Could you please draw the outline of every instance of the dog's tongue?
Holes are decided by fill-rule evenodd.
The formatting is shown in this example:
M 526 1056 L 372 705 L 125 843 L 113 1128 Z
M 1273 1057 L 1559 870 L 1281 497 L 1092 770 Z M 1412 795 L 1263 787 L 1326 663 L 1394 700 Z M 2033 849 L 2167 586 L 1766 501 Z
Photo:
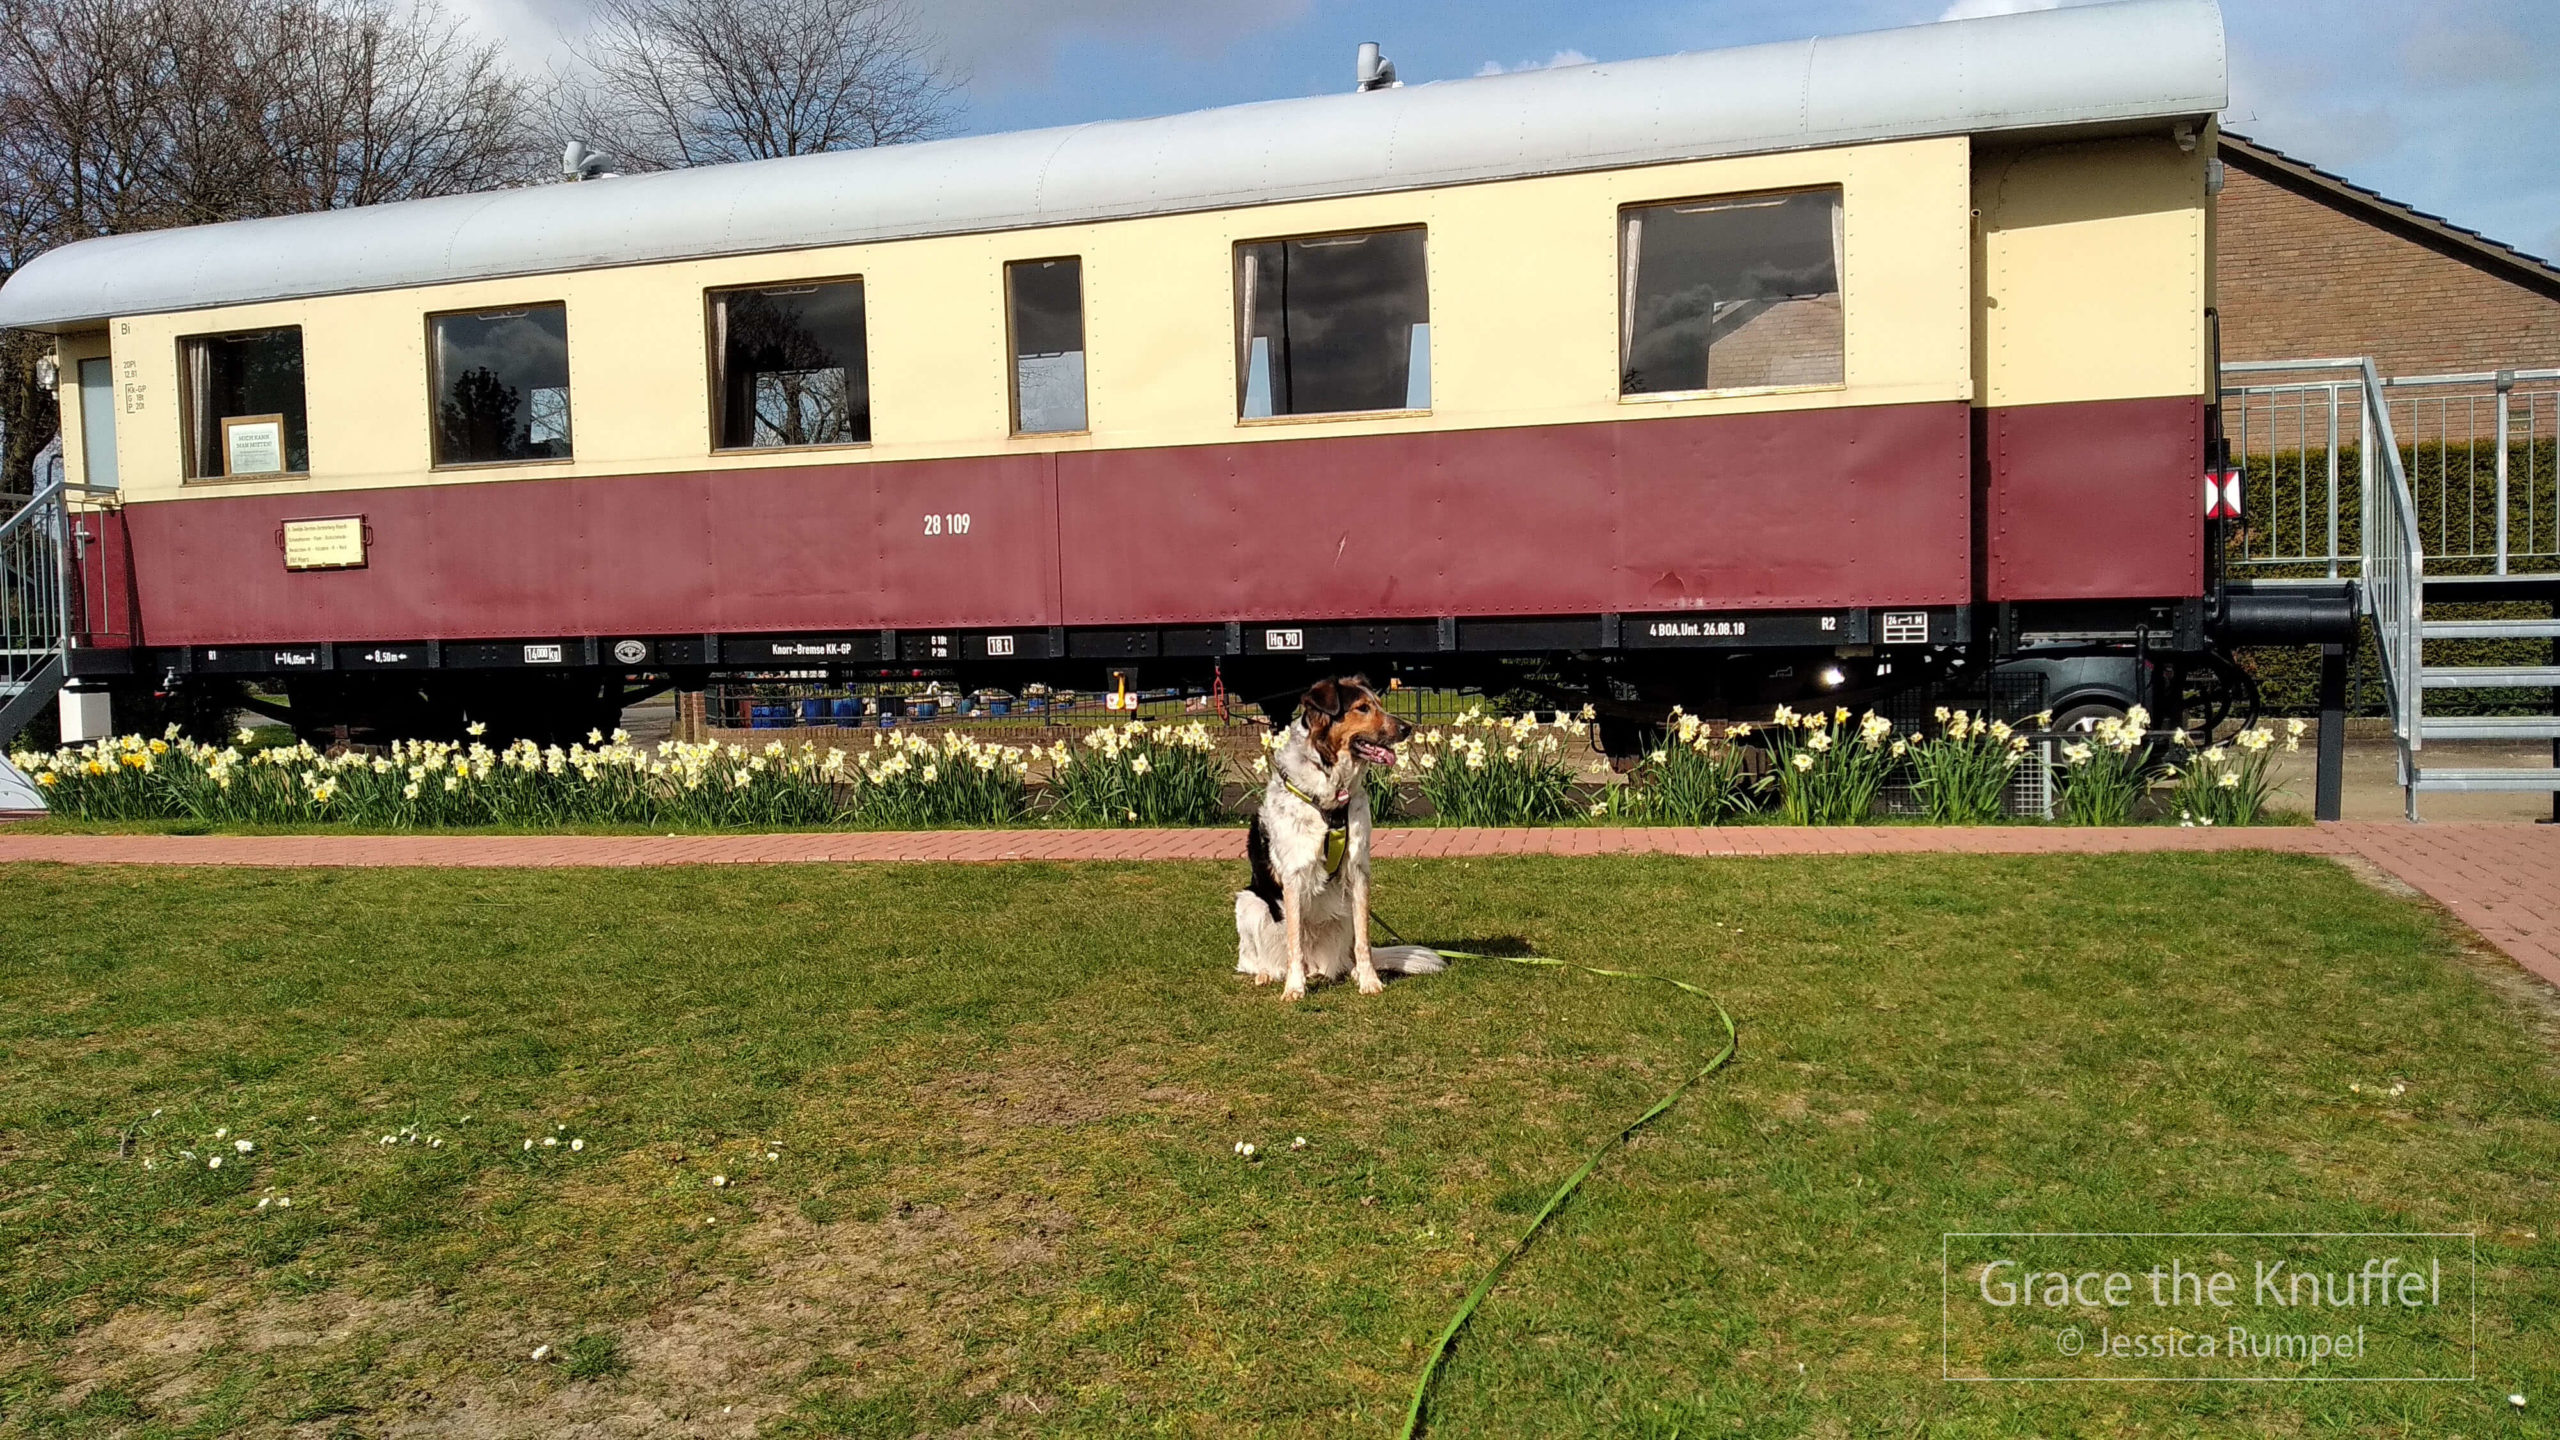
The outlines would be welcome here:
M 1394 752 L 1389 746 L 1364 739 L 1354 742 L 1352 747 L 1354 754 L 1368 763 L 1385 765 L 1394 763 Z

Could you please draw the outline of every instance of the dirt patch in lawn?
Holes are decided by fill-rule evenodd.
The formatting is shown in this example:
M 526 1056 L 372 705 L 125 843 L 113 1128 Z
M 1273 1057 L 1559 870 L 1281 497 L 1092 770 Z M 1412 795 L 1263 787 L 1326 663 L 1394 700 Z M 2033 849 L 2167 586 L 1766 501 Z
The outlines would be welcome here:
M 1035 1056 L 1012 1061 L 997 1068 L 953 1074 L 914 1088 L 920 1105 L 959 1105 L 971 1120 L 1000 1127 L 1067 1128 L 1124 1116 L 1167 1115 L 1206 1119 L 1230 1113 L 1230 1106 L 1213 1095 L 1162 1082 L 1143 1066 L 1114 1062 L 1081 1065 Z
M 1000 1380 L 956 1326 L 959 1319 L 1000 1330 L 1055 1288 L 1062 1241 L 1081 1227 L 1072 1212 L 1043 1196 L 1005 1195 L 940 1204 L 902 1204 L 876 1220 L 821 1224 L 779 1210 L 744 1228 L 695 1294 L 611 1330 L 619 1354 L 618 1374 L 571 1380 L 559 1355 L 579 1329 L 572 1321 L 413 1298 L 379 1301 L 342 1291 L 238 1306 L 213 1301 L 178 1310 L 138 1307 L 122 1310 L 52 1354 L 10 1357 L 43 1366 L 58 1382 L 50 1403 L 69 1410 L 107 1384 L 141 1399 L 158 1418 L 175 1419 L 197 1411 L 232 1372 L 272 1361 L 305 1373 L 343 1366 L 362 1353 L 403 1355 L 400 1394 L 361 1397 L 394 1436 L 742 1436 L 795 1405 L 812 1372 L 859 1393 L 870 1375 L 992 1391 Z M 293 1425 L 293 1409 L 258 1417 L 298 1434 L 330 1435 L 336 1422 L 325 1417 Z M 1010 1409 L 1050 1402 L 1013 1395 Z

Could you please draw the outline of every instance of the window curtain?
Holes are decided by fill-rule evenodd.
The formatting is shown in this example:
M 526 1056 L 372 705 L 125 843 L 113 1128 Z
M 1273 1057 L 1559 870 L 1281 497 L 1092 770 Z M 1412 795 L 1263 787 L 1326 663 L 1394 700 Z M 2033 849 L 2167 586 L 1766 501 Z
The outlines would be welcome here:
M 192 419 L 193 475 L 197 478 L 214 478 L 227 474 L 227 457 L 223 454 L 221 416 L 215 414 L 211 395 L 212 385 L 210 347 L 201 341 L 186 345 L 188 413 Z
M 1642 212 L 1631 210 L 1626 213 L 1624 223 L 1621 319 L 1621 355 L 1620 370 L 1622 377 L 1632 365 L 1632 349 L 1635 336 L 1636 306 L 1640 272 L 1643 225 Z
M 1833 289 L 1835 295 L 1845 294 L 1844 231 L 1845 202 L 1842 194 L 1836 192 L 1831 196 L 1830 213 L 1831 246 L 1833 265 Z
M 1253 334 L 1257 315 L 1259 258 L 1257 246 L 1238 246 L 1237 254 L 1240 271 L 1240 311 L 1237 330 L 1237 377 L 1240 414 L 1251 415 L 1248 404 L 1253 350 Z

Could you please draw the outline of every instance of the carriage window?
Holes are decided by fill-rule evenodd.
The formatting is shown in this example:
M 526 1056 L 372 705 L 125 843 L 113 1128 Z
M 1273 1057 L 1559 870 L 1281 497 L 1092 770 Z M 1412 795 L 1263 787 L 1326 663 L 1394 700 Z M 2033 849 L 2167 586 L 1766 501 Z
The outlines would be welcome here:
M 1841 191 L 1831 190 L 1632 207 L 1622 211 L 1621 332 L 1622 395 L 1843 383 L 1844 349 L 1840 293 Z
M 287 327 L 182 340 L 186 474 L 192 479 L 308 472 L 302 341 L 299 328 Z
M 1370 411 L 1421 410 L 1430 407 L 1429 318 L 1424 229 L 1407 229 L 1239 244 L 1237 250 L 1239 415 L 1244 418 Z
M 564 306 L 553 304 L 498 311 L 430 317 L 435 396 L 434 459 L 439 466 L 563 459 L 572 457 L 568 349 Z
M 712 292 L 711 298 L 712 351 L 717 361 L 715 439 L 720 450 L 868 443 L 870 436 L 864 295 L 860 279 Z
M 77 369 L 77 388 L 80 402 L 83 479 L 90 486 L 110 490 L 119 486 L 115 428 L 117 397 L 110 358 L 80 359 Z
M 1010 263 L 1006 267 L 1013 367 L 1014 432 L 1024 434 L 1080 432 L 1087 428 L 1084 335 L 1079 259 L 1071 257 Z

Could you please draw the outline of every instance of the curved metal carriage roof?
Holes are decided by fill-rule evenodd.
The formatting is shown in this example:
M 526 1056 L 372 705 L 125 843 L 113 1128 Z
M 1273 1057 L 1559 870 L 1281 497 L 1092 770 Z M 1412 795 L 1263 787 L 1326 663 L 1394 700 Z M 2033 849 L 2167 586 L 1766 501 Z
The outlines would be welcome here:
M 0 288 L 0 326 L 63 329 L 118 316 L 616 265 L 1086 221 L 1903 138 L 2093 125 L 2214 113 L 2227 101 L 2222 25 L 2215 0 L 2124 1 L 1774 44 L 1244 105 L 1186 114 L 715 166 L 83 240 L 39 256 Z

